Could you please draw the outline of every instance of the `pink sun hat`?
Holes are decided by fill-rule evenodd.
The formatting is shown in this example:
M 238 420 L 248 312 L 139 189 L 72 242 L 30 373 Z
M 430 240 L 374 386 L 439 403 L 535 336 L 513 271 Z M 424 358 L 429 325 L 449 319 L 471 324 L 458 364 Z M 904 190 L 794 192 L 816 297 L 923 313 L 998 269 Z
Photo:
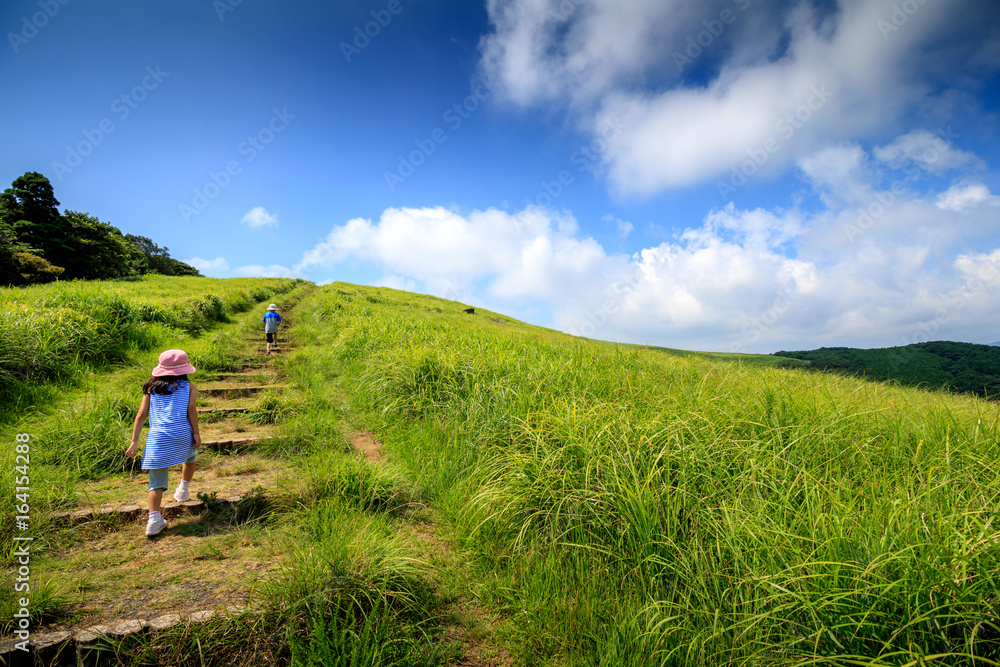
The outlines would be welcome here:
M 175 349 L 162 352 L 159 356 L 159 365 L 154 368 L 151 373 L 153 377 L 174 376 L 194 373 L 197 370 L 189 363 L 188 356 L 183 350 Z

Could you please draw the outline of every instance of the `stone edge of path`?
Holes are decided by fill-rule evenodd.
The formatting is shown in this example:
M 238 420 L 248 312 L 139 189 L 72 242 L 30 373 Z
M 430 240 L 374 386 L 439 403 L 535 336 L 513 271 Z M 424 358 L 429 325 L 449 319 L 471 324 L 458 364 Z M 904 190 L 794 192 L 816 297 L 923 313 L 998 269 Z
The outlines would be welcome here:
M 111 659 L 113 652 L 113 642 L 120 641 L 129 637 L 148 633 L 154 635 L 186 623 L 204 623 L 218 616 L 234 616 L 245 611 L 245 607 L 232 605 L 221 607 L 166 614 L 147 621 L 139 619 L 122 620 L 88 627 L 74 632 L 65 631 L 46 633 L 23 640 L 17 637 L 0 642 L 0 667 L 13 667 L 17 665 L 49 664 L 68 665 L 89 665 L 102 660 L 101 652 L 105 659 Z M 25 651 L 18 646 L 24 646 L 29 650 Z
M 127 521 L 136 519 L 147 511 L 146 507 L 132 504 L 117 506 L 104 506 L 100 508 L 58 512 L 51 514 L 52 518 L 56 520 L 69 520 L 73 526 L 96 520 L 110 518 Z M 166 519 L 186 514 L 200 514 L 206 510 L 206 504 L 201 500 L 189 500 L 184 502 L 170 501 L 164 501 L 161 506 L 161 512 Z M 240 504 L 245 497 L 239 493 L 214 499 L 214 503 L 221 507 Z M 263 498 L 274 499 L 282 495 L 274 493 L 264 493 Z

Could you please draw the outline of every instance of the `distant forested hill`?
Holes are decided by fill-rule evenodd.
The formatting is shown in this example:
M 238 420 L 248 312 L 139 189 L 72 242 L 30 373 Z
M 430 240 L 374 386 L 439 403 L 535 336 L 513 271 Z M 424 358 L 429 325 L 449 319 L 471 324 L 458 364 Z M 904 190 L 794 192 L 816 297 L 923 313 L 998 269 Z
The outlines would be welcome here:
M 811 368 L 862 376 L 877 380 L 895 380 L 906 385 L 921 385 L 930 388 L 942 388 L 961 393 L 970 392 L 993 399 L 1000 397 L 1000 347 L 947 341 L 935 341 L 898 347 L 870 349 L 838 348 L 822 348 L 810 351 L 778 351 L 773 355 L 799 359 L 809 362 Z

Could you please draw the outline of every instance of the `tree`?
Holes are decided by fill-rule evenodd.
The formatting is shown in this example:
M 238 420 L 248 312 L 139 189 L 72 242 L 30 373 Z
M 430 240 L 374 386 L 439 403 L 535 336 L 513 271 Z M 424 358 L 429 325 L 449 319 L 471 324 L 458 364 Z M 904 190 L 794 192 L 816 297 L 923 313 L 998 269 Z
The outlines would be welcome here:
M 181 276 L 201 276 L 200 272 L 195 267 L 180 261 L 173 258 L 169 258 L 171 272 L 166 275 Z
M 61 216 L 51 183 L 39 172 L 27 172 L 0 194 L 0 284 L 18 284 L 54 280 L 58 277 L 69 279 L 106 279 L 121 278 L 153 272 L 169 275 L 201 275 L 195 268 L 170 257 L 167 249 L 142 236 L 124 235 L 118 228 L 87 213 L 68 211 Z
M 15 254 L 27 251 L 27 247 L 18 241 L 17 236 L 11 226 L 0 220 L 0 285 L 18 284 L 21 280 L 19 266 L 15 259 Z
M 13 257 L 21 283 L 48 282 L 56 279 L 64 272 L 64 268 L 55 266 L 43 258 L 29 252 L 16 252 Z
M 56 207 L 60 204 L 55 198 L 52 186 L 48 179 L 38 172 L 27 172 L 13 181 L 12 186 L 0 193 L 0 222 L 6 223 L 15 233 L 19 242 L 33 254 L 38 254 L 51 263 L 63 267 L 62 262 L 72 255 L 72 249 L 66 237 L 65 222 Z
M 65 271 L 62 267 L 55 266 L 35 253 L 30 252 L 31 248 L 19 241 L 17 236 L 11 226 L 0 220 L 0 285 L 15 285 L 54 280 Z
M 178 276 L 182 275 L 201 276 L 200 272 L 195 268 L 169 256 L 168 248 L 159 246 L 147 237 L 126 234 L 125 238 L 135 246 L 145 257 L 147 264 L 147 271 L 167 275 Z
M 133 244 L 145 258 L 146 264 L 146 272 L 151 272 L 169 275 L 167 271 L 169 267 L 169 259 L 168 248 L 159 246 L 150 239 L 146 237 L 129 234 L 125 235 L 126 240 Z
M 73 248 L 73 253 L 64 262 L 65 278 L 74 279 L 110 279 L 127 277 L 140 274 L 145 264 L 144 259 L 136 249 L 122 234 L 119 229 L 88 214 L 75 211 L 67 211 L 63 216 L 69 245 Z

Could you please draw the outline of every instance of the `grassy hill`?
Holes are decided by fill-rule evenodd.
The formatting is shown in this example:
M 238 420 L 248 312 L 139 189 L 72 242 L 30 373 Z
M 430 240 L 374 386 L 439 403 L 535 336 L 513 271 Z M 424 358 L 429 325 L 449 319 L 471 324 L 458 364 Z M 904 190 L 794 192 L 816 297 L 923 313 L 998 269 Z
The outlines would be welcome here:
M 805 361 L 795 358 L 781 356 L 777 353 L 768 355 L 764 354 L 729 353 L 689 351 L 671 348 L 645 345 L 634 345 L 626 344 L 627 347 L 634 347 L 642 349 L 657 351 L 676 356 L 695 356 L 712 360 L 732 362 L 771 367 L 792 368 L 802 368 L 808 365 Z
M 943 341 L 936 341 L 898 347 L 870 349 L 838 348 L 822 348 L 810 351 L 783 351 L 774 353 L 776 357 L 796 359 L 809 362 L 811 368 L 860 376 L 879 381 L 893 380 L 905 385 L 947 390 L 993 398 L 1000 395 L 1000 347 Z
M 311 295 L 311 343 L 338 372 L 354 412 L 383 439 L 390 455 L 454 526 L 455 538 L 480 575 L 480 598 L 503 615 L 522 664 L 624 665 L 825 663 L 898 664 L 934 659 L 957 663 L 1000 659 L 998 509 L 1000 502 L 998 407 L 973 399 L 875 385 L 848 378 L 610 346 L 494 319 L 492 314 L 463 315 L 459 304 L 391 290 L 333 284 Z
M 152 274 L 139 279 L 112 281 L 69 281 L 22 287 L 0 288 L 0 309 L 5 314 L 0 323 L 0 423 L 8 421 L 44 399 L 46 386 L 73 381 L 89 370 L 103 368 L 128 359 L 131 354 L 152 349 L 162 339 L 177 333 L 195 336 L 264 300 L 288 291 L 300 280 L 243 278 L 223 280 L 200 277 L 171 277 Z
M 982 399 L 872 383 L 849 377 L 589 341 L 521 323 L 485 310 L 465 315 L 466 304 L 394 290 L 336 283 L 304 292 L 295 309 L 294 349 L 277 360 L 295 399 L 276 399 L 274 414 L 281 416 L 272 447 L 284 464 L 301 471 L 301 487 L 287 491 L 280 520 L 232 536 L 236 544 L 270 545 L 281 572 L 267 582 L 264 612 L 236 630 L 184 635 L 173 643 L 206 650 L 205 664 L 228 664 L 218 642 L 233 642 L 232 655 L 246 655 L 248 642 L 260 642 L 257 664 L 334 664 L 334 656 L 372 664 L 414 665 L 483 664 L 632 667 L 723 664 L 982 665 L 1000 663 L 1000 406 Z M 450 634 L 440 627 L 450 605 L 473 603 L 497 622 L 480 636 L 505 648 L 513 662 L 484 657 L 470 663 L 449 648 Z M 346 453 L 339 429 L 363 429 L 381 444 L 379 464 Z M 38 469 L 39 497 L 66 503 L 72 470 Z M 240 564 L 229 551 L 211 550 L 207 539 L 190 557 L 199 570 Z M 83 539 L 71 530 L 54 528 L 38 549 Z M 205 362 L 214 348 L 203 340 L 196 353 Z M 126 429 L 131 415 L 105 417 Z M 13 507 L 13 489 L 2 487 L 6 506 Z

